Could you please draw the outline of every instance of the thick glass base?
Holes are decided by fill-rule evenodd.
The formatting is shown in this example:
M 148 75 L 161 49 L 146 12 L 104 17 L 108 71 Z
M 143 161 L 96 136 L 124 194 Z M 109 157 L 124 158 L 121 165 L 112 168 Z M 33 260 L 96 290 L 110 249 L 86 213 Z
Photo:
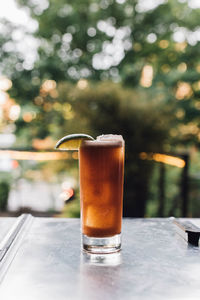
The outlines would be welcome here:
M 99 254 L 101 254 L 112 253 L 120 251 L 121 247 L 121 234 L 118 234 L 111 237 L 95 238 L 97 237 L 90 237 L 86 235 L 82 234 L 82 245 L 84 250 L 90 253 Z

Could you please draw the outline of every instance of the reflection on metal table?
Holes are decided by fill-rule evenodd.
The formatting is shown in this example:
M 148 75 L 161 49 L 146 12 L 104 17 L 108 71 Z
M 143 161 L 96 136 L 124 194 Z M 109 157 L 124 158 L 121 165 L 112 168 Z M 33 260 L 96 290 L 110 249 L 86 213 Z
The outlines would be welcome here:
M 80 247 L 80 219 L 65 219 L 37 218 L 26 215 L 16 219 L 6 218 L 0 219 L 0 251 L 5 250 L 0 263 L 0 299 L 5 300 L 19 299 L 24 300 L 47 300 L 85 299 L 90 300 L 124 299 L 200 299 L 200 249 L 188 244 L 176 233 L 174 225 L 170 219 L 123 219 L 123 237 L 122 251 L 114 254 L 98 255 L 83 253 Z M 192 219 L 193 224 L 200 225 L 200 220 Z M 7 237 L 3 238 L 8 232 Z

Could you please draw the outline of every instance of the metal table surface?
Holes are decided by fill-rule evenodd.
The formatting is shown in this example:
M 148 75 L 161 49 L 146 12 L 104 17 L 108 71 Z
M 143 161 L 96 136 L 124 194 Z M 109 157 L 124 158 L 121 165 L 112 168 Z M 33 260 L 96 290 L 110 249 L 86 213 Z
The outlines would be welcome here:
M 176 234 L 174 226 L 170 219 L 124 219 L 123 224 L 123 238 L 122 251 L 116 254 L 98 255 L 90 255 L 82 252 L 80 248 L 80 219 L 31 218 L 21 236 L 14 244 L 7 255 L 11 257 L 5 264 L 4 269 L 6 270 L 1 278 L 0 295 L 0 300 L 47 300 L 85 299 L 90 300 L 124 299 L 200 299 L 200 251 L 198 247 L 190 246 L 180 237 Z M 200 225 L 200 220 L 194 219 L 195 224 Z
M 8 217 L 7 218 L 3 217 L 5 218 L 0 218 L 0 242 L 2 241 L 4 237 L 7 233 L 9 229 L 14 223 L 16 218 Z

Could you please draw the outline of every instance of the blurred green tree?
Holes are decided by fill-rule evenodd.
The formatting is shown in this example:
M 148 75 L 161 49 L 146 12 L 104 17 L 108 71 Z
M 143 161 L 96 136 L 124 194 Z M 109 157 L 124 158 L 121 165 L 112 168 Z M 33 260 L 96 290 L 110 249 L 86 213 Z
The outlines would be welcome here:
M 1 52 L 2 60 L 1 69 L 13 80 L 13 86 L 9 94 L 24 106 L 22 113 L 31 110 L 35 112 L 35 99 L 38 95 L 41 86 L 44 80 L 51 79 L 57 82 L 66 81 L 76 82 L 83 78 L 93 80 L 106 80 L 119 81 L 135 89 L 147 89 L 149 94 L 153 94 L 167 105 L 173 105 L 174 121 L 170 135 L 176 145 L 195 143 L 199 145 L 200 136 L 199 125 L 200 65 L 198 53 L 200 49 L 199 42 L 199 22 L 200 8 L 195 8 L 192 2 L 174 0 L 164 1 L 152 1 L 148 2 L 141 0 L 104 0 L 100 1 L 94 0 L 61 1 L 52 0 L 36 1 L 16 0 L 22 7 L 29 11 L 33 19 L 37 21 L 38 27 L 33 34 L 38 46 L 37 55 L 34 65 L 27 65 L 21 52 L 15 48 L 14 33 L 17 29 L 11 24 L 6 23 L 6 33 L 1 34 L 1 42 L 3 46 Z M 43 138 L 49 134 L 44 125 L 38 135 Z M 30 123 L 28 135 L 33 136 L 36 132 L 32 127 L 36 122 Z M 22 118 L 17 127 L 22 129 L 26 122 Z

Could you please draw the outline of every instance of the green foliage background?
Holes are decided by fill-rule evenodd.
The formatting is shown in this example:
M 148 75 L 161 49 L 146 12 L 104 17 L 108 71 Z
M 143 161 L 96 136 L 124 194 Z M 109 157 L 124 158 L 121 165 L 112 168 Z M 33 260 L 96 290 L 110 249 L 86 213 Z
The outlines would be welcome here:
M 21 106 L 21 114 L 15 123 L 17 138 L 16 146 L 29 147 L 32 140 L 36 138 L 44 139 L 50 136 L 54 141 L 66 134 L 81 131 L 95 136 L 99 134 L 112 132 L 122 134 L 126 141 L 126 172 L 125 189 L 126 215 L 134 211 L 138 217 L 145 214 L 146 201 L 149 197 L 149 181 L 152 177 L 152 162 L 139 160 L 139 152 L 149 152 L 189 150 L 192 146 L 199 147 L 200 135 L 199 97 L 200 93 L 199 25 L 200 9 L 192 9 L 187 1 L 169 0 L 148 9 L 148 4 L 143 1 L 135 0 L 116 1 L 112 0 L 78 0 L 74 1 L 54 0 L 40 2 L 29 0 L 18 0 L 19 7 L 28 9 L 31 16 L 38 24 L 37 30 L 30 34 L 38 41 L 37 57 L 32 67 L 26 67 L 24 56 L 16 49 L 13 33 L 17 29 L 15 25 L 3 20 L 6 31 L 0 33 L 1 57 L 0 70 L 11 79 L 13 84 L 9 92 L 10 96 Z M 151 66 L 153 70 L 153 79 L 148 88 L 141 86 L 141 77 L 145 65 Z M 42 90 L 42 86 L 46 80 L 52 80 L 57 85 L 49 91 Z M 31 122 L 26 122 L 22 116 L 26 112 L 30 113 L 33 117 Z M 181 86 L 186 88 L 186 93 L 178 97 L 178 92 Z M 3 46 L 9 42 L 13 45 L 12 52 Z M 81 89 L 80 80 L 85 80 L 85 87 Z M 102 62 L 95 63 L 96 56 L 101 57 Z M 14 123 L 11 119 L 7 123 Z M 108 58 L 105 66 L 105 57 Z

